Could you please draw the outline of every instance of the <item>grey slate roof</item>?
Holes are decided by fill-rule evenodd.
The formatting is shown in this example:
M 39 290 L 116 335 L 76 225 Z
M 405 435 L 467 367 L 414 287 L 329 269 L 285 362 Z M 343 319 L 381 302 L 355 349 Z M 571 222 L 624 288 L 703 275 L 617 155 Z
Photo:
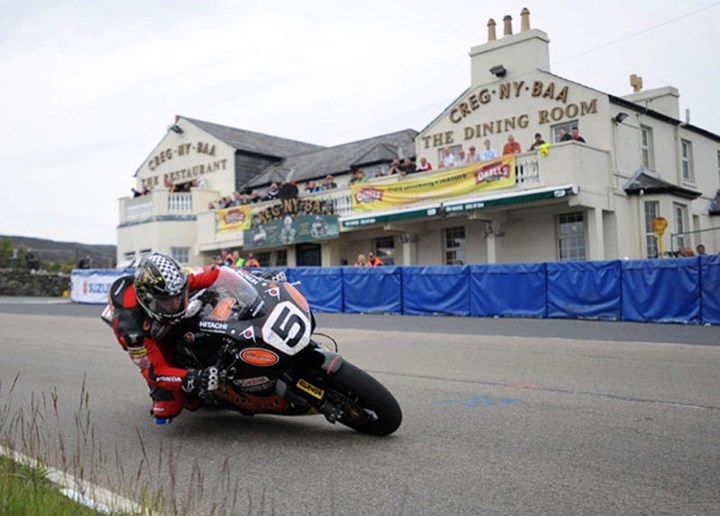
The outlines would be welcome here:
M 228 144 L 236 149 L 257 154 L 282 158 L 326 148 L 322 146 L 273 136 L 194 119 L 186 117 L 181 117 L 196 126 Z
M 702 193 L 670 183 L 656 176 L 644 169 L 639 169 L 625 185 L 624 189 L 628 195 L 635 195 L 639 194 L 641 190 L 645 192 L 654 194 L 667 193 L 688 199 L 694 199 L 700 196 Z
M 282 162 L 272 166 L 248 182 L 246 186 L 253 187 L 262 187 L 274 181 L 280 182 L 292 179 L 300 182 L 312 179 L 321 179 L 327 176 L 345 173 L 354 168 L 360 168 L 379 163 L 385 163 L 399 157 L 415 157 L 415 146 L 414 139 L 419 132 L 412 129 L 406 129 L 401 131 L 332 147 L 287 157 Z

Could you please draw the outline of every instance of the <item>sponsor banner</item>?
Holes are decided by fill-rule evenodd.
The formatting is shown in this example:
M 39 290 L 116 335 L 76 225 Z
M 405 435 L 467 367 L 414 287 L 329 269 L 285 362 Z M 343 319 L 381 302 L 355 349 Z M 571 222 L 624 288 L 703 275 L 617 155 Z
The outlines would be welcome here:
M 339 233 L 338 217 L 334 215 L 324 215 L 319 213 L 314 215 L 303 215 L 295 216 L 287 215 L 277 220 L 269 221 L 244 231 L 244 249 L 248 250 L 266 247 L 280 246 L 302 242 L 308 242 L 338 237 Z
M 72 271 L 71 276 L 71 301 L 79 303 L 102 304 L 107 303 L 108 299 L 108 291 L 115 280 L 122 276 L 135 273 L 133 269 L 121 270 L 111 269 L 107 270 L 77 269 Z
M 231 230 L 246 230 L 250 228 L 251 222 L 251 209 L 250 205 L 243 205 L 241 206 L 235 206 L 218 210 L 218 228 L 220 231 Z
M 508 188 L 515 186 L 515 155 L 510 155 L 478 163 L 426 178 L 408 179 L 392 184 L 355 184 L 351 186 L 352 208 L 356 211 L 369 211 L 393 208 L 427 200 L 464 195 L 481 191 Z

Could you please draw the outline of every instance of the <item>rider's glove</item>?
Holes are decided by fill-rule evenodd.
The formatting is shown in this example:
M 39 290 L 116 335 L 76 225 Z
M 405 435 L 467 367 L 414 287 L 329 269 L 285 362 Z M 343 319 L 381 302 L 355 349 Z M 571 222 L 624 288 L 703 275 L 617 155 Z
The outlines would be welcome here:
M 219 373 L 217 367 L 209 367 L 201 370 L 190 369 L 182 381 L 182 387 L 185 392 L 196 394 L 200 394 L 218 389 L 219 383 Z

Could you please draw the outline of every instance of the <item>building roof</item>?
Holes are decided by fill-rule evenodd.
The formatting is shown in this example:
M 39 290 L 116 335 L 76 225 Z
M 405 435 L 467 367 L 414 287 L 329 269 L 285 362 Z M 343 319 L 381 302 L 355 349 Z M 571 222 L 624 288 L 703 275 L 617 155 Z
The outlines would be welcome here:
M 644 169 L 639 169 L 625 185 L 624 189 L 628 195 L 638 195 L 641 191 L 647 194 L 662 194 L 667 193 L 691 200 L 700 196 L 701 192 L 682 187 L 666 181 L 658 177 L 654 174 Z
M 245 130 L 194 119 L 186 117 L 181 117 L 196 126 L 226 143 L 236 149 L 256 154 L 282 158 L 326 148 L 322 146 Z
M 415 157 L 415 145 L 414 140 L 418 132 L 412 129 L 406 129 L 397 132 L 301 154 L 288 157 L 280 163 L 273 165 L 260 174 L 249 181 L 246 186 L 253 187 L 260 187 L 268 185 L 272 182 L 280 182 L 294 179 L 300 182 L 312 179 L 320 179 L 330 175 L 346 173 L 352 169 L 388 162 L 396 158 Z
M 720 191 L 719 189 L 715 196 L 710 202 L 708 206 L 708 211 L 709 215 L 720 215 Z

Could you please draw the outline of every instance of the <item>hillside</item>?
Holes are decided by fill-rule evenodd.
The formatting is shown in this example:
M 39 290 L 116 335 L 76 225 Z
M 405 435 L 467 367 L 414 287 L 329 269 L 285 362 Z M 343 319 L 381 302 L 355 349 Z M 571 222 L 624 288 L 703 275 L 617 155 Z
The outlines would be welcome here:
M 70 262 L 77 265 L 78 260 L 86 256 L 90 256 L 94 268 L 113 268 L 116 262 L 116 245 L 96 245 L 73 242 L 63 242 L 37 238 L 8 235 L 0 235 L 0 239 L 7 238 L 12 239 L 14 247 L 24 246 L 38 257 L 41 263 L 55 263 Z

